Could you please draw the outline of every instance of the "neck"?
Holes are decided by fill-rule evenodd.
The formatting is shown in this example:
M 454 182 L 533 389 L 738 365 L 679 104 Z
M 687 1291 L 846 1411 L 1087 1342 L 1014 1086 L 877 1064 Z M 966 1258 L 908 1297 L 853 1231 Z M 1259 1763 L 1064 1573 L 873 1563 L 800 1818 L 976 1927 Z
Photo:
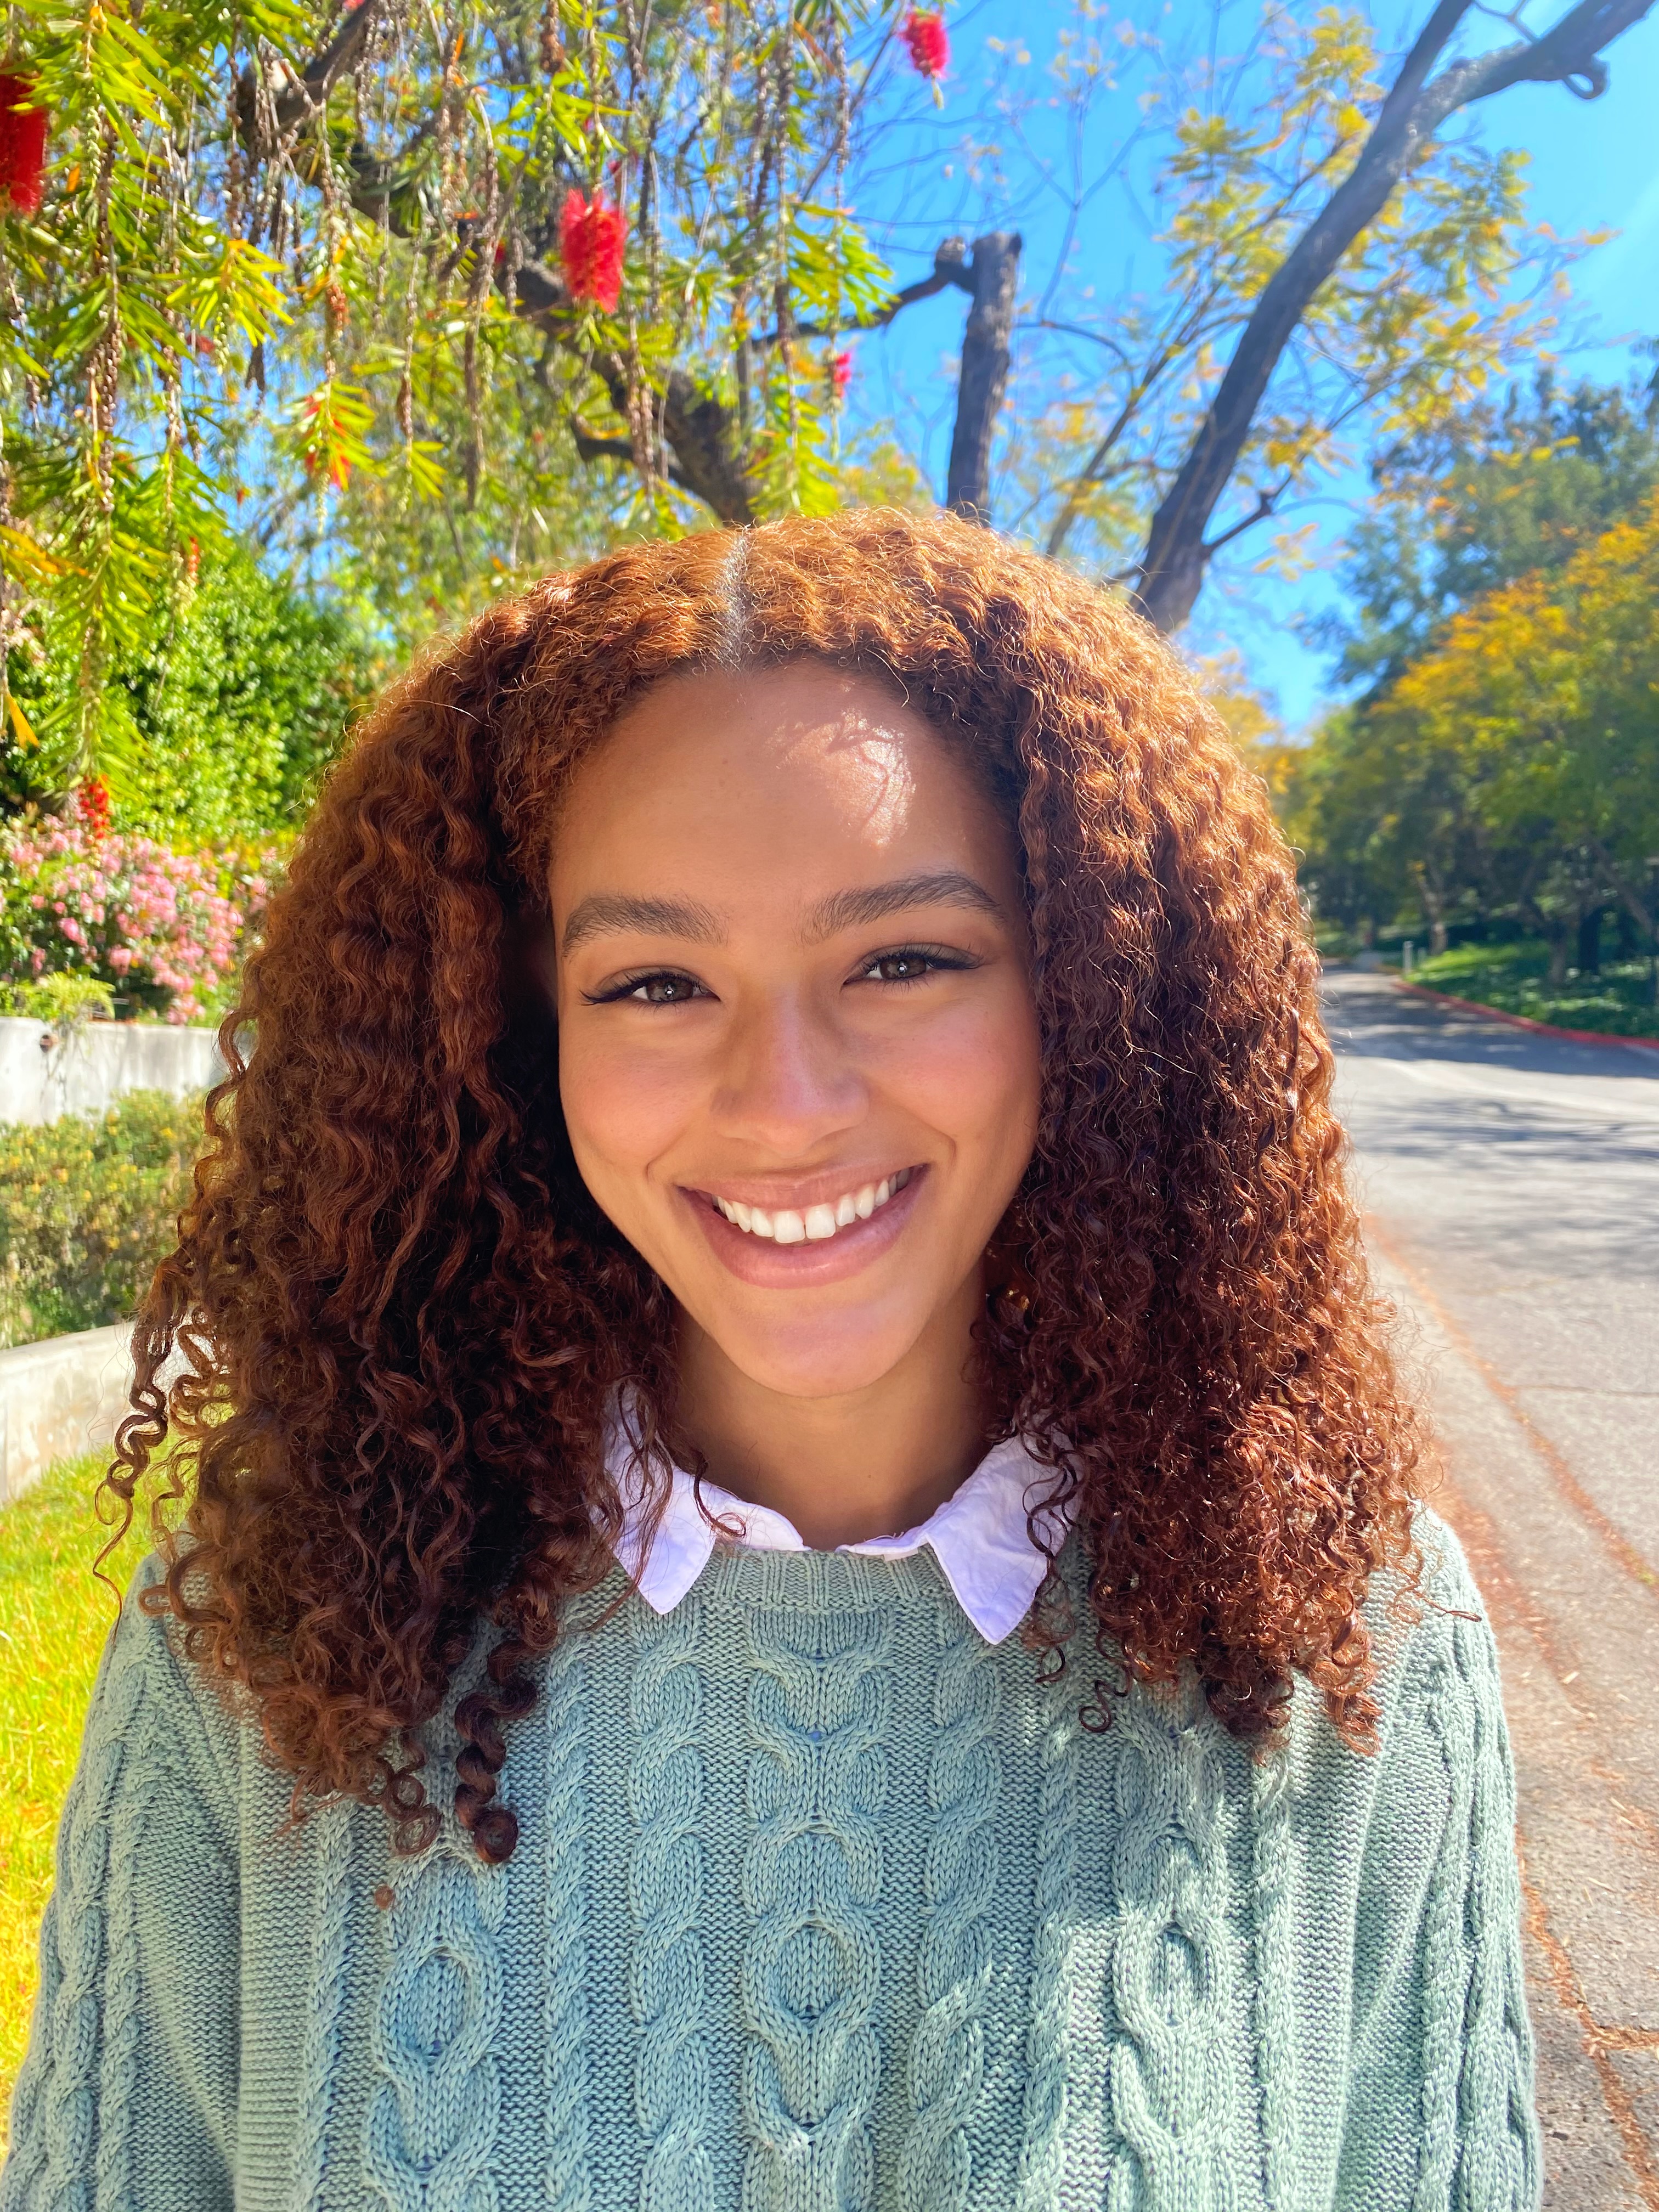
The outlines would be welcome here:
M 976 1278 L 967 1285 L 957 1307 L 941 1313 L 905 1358 L 877 1382 L 861 1390 L 823 1398 L 800 1399 L 770 1390 L 740 1372 L 687 1315 L 680 1319 L 678 1427 L 704 1457 L 709 1478 L 744 1502 L 767 1506 L 785 1515 L 811 1548 L 830 1549 L 916 1527 L 958 1487 L 985 1453 L 986 1431 L 970 1333 L 983 1296 Z

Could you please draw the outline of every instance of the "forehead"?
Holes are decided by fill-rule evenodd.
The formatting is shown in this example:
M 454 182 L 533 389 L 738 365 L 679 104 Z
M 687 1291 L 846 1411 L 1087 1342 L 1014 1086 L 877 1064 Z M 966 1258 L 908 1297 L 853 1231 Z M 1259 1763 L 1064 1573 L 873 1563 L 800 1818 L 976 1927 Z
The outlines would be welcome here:
M 790 902 L 918 866 L 1008 869 L 1006 829 L 966 765 L 916 710 L 877 681 L 812 662 L 747 674 L 703 671 L 669 679 L 636 702 L 572 778 L 551 846 L 555 912 L 597 889 L 720 894 L 722 905 Z

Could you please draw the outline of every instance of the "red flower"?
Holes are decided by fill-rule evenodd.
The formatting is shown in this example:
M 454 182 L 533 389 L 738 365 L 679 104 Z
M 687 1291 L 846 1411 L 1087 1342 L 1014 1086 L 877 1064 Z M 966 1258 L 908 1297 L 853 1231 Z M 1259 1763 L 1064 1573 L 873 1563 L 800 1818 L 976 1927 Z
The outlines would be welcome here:
M 900 35 L 907 47 L 914 66 L 923 77 L 932 81 L 941 76 L 948 66 L 950 52 L 949 41 L 942 14 L 933 10 L 912 8 L 901 26 Z
M 198 540 L 193 537 L 187 542 L 184 566 L 185 580 L 188 589 L 194 590 L 198 580 L 200 556 Z
M 853 357 L 850 350 L 842 350 L 830 356 L 828 367 L 833 397 L 838 401 L 850 386 L 854 371 Z
M 49 114 L 46 108 L 29 106 L 34 94 L 34 81 L 25 76 L 0 72 L 0 204 L 7 204 L 18 213 L 33 214 L 40 208 Z
M 101 777 L 95 776 L 82 782 L 79 787 L 76 799 L 77 811 L 90 836 L 96 842 L 101 841 L 109 830 L 111 805 L 108 787 Z
M 600 191 L 590 201 L 574 188 L 568 196 L 562 212 L 560 244 L 564 277 L 572 298 L 578 302 L 591 301 L 609 313 L 616 310 L 620 295 L 627 225 L 623 210 L 608 204 Z

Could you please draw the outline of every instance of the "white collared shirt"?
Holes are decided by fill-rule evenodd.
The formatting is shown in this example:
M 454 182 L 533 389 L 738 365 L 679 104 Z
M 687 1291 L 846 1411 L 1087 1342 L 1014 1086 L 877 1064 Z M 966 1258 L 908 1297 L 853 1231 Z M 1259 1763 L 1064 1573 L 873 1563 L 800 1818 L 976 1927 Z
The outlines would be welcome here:
M 896 1559 L 930 1546 L 963 1610 L 988 1643 L 1000 1643 L 1024 1620 L 1047 1570 L 1048 1560 L 1032 1542 L 1027 1519 L 1027 1490 L 1038 1498 L 1054 1480 L 1054 1470 L 1036 1462 L 1017 1438 L 995 1446 L 963 1484 L 919 1526 L 900 1534 L 877 1537 L 837 1547 L 848 1552 Z M 776 1510 L 744 1502 L 707 1479 L 701 1484 L 701 1507 L 692 1476 L 675 1465 L 670 1496 L 647 1556 L 641 1557 L 645 1504 L 631 1441 L 620 1428 L 614 1432 L 610 1468 L 624 1503 L 624 1522 L 616 1555 L 653 1611 L 665 1614 L 679 1603 L 702 1572 L 718 1541 L 732 1540 L 755 1550 L 805 1550 L 804 1540 L 791 1522 Z M 1057 1547 L 1070 1522 L 1065 1511 L 1045 1508 L 1045 1529 Z M 710 1519 L 742 1529 L 736 1540 L 724 1538 Z

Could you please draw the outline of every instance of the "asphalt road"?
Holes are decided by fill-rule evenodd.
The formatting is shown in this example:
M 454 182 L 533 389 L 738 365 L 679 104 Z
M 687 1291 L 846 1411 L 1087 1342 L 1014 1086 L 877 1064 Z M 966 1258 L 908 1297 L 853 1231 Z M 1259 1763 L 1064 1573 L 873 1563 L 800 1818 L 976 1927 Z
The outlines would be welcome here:
M 1327 1017 L 1339 1057 L 1339 1105 L 1354 1146 L 1352 1173 L 1377 1284 L 1395 1304 L 1399 1351 L 1434 1416 L 1440 1481 L 1433 1500 L 1461 1534 L 1497 1629 L 1517 1769 L 1531 2003 L 1538 2039 L 1549 2212 L 1659 2212 L 1659 1052 L 1577 1044 L 1441 1010 L 1397 991 L 1388 979 L 1337 970 L 1326 977 Z

